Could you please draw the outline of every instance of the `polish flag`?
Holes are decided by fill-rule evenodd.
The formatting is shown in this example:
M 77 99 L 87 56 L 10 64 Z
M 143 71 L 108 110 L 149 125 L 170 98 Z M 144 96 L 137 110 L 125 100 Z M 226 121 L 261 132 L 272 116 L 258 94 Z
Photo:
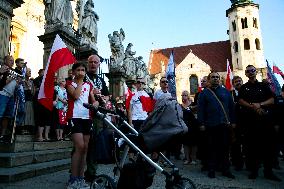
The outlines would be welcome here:
M 129 89 L 124 81 L 124 90 L 125 102 L 125 106 L 127 110 L 128 110 L 130 106 L 130 102 L 132 98 L 134 95 L 134 94 L 130 89 L 130 87 Z
M 59 35 L 56 35 L 48 60 L 45 70 L 42 82 L 40 88 L 38 96 L 38 99 L 41 104 L 51 111 L 52 111 L 53 107 L 54 82 L 54 77 L 56 72 L 61 68 L 68 65 L 72 64 L 76 62 L 75 58 L 71 52 L 67 47 L 62 40 Z
M 233 89 L 232 81 L 233 77 L 233 76 L 230 66 L 228 59 L 227 61 L 227 73 L 225 85 L 226 89 L 230 90 L 229 91 Z
M 154 109 L 154 102 L 150 96 L 144 91 L 143 90 L 143 94 L 140 96 L 140 100 L 142 105 L 142 109 L 147 112 L 152 112 Z
M 273 73 L 275 73 L 281 75 L 284 80 L 284 74 L 280 69 L 280 68 L 275 65 L 273 65 Z

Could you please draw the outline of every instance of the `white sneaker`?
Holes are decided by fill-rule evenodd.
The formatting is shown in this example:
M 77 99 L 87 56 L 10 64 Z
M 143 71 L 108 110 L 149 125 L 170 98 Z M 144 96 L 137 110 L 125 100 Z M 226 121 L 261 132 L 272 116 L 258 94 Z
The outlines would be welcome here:
M 192 161 L 191 160 L 190 165 L 197 165 L 197 162 L 196 161 Z
M 67 187 L 67 189 L 80 189 L 80 184 L 77 180 L 72 183 L 68 182 Z
M 78 181 L 78 183 L 80 187 L 78 188 L 83 189 L 90 189 L 90 185 L 86 183 L 84 179 L 82 179 Z

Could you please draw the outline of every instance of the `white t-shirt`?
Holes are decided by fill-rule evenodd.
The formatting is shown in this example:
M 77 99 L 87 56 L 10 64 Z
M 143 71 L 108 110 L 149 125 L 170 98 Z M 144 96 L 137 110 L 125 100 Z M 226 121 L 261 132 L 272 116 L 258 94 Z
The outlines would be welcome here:
M 131 98 L 130 105 L 131 110 L 132 114 L 132 120 L 144 120 L 148 117 L 147 112 L 143 110 L 142 104 L 140 100 L 140 96 L 144 96 L 148 97 L 149 95 L 143 90 L 141 91 L 135 91 L 135 93 L 133 97 Z
M 169 91 L 164 92 L 160 89 L 158 89 L 154 94 L 153 99 L 155 100 L 159 100 L 157 99 L 161 98 L 161 96 L 165 95 L 169 97 L 171 97 L 171 93 L 167 92 Z
M 90 92 L 92 89 L 91 83 L 85 82 L 82 86 L 80 97 L 76 100 L 69 98 L 68 101 L 68 107 L 69 117 L 72 118 L 90 119 L 90 113 L 89 109 L 85 108 L 83 105 L 83 103 L 89 103 L 89 98 Z M 77 85 L 74 81 L 70 84 L 75 88 L 77 87 Z

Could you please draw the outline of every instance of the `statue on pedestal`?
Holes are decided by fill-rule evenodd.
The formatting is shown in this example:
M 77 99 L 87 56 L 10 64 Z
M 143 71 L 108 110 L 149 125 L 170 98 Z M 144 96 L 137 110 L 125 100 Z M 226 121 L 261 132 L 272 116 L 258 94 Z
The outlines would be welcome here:
M 44 0 L 45 10 L 44 12 L 46 21 L 45 28 L 49 28 L 53 26 L 58 26 L 58 25 L 67 27 L 72 28 L 73 20 L 73 13 L 71 4 L 70 0 Z
M 82 5 L 81 5 L 80 1 L 78 1 L 76 9 L 79 15 L 79 17 L 81 17 L 79 28 L 79 33 L 82 35 L 81 42 L 80 42 L 82 46 L 90 47 L 96 49 L 98 48 L 96 47 L 97 41 L 97 33 L 98 35 L 97 21 L 99 21 L 99 17 L 97 13 L 94 10 L 94 4 L 93 0 L 87 0 L 86 4 L 84 5 L 84 9 L 83 13 L 79 11 Z
M 127 76 L 132 79 L 132 78 L 136 78 L 136 63 L 137 59 L 134 58 L 134 55 L 137 53 L 131 49 L 133 45 L 134 44 L 130 43 L 127 46 L 127 47 L 125 51 L 125 59 L 123 61 L 123 67 L 122 65 L 125 75 L 126 73 L 126 77 Z
M 138 56 L 140 57 L 136 58 L 136 74 L 138 78 L 145 78 L 148 74 L 149 76 L 149 74 L 146 64 L 143 60 L 143 57 L 142 56 Z
M 116 31 L 113 32 L 113 35 L 109 34 L 108 36 L 111 50 L 112 53 L 111 58 L 113 61 L 111 61 L 110 68 L 110 72 L 117 71 L 119 71 L 121 68 L 123 64 L 123 61 L 125 57 L 124 52 L 124 47 L 122 43 L 122 42 L 125 38 L 125 34 L 122 28 L 121 27 L 120 32 Z

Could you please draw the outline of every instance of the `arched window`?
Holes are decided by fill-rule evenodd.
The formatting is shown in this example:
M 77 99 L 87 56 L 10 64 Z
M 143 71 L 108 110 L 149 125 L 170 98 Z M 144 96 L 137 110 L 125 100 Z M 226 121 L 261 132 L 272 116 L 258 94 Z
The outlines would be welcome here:
M 193 95 L 198 92 L 198 79 L 196 75 L 191 75 L 189 79 L 190 83 L 190 94 Z
M 233 31 L 236 31 L 236 24 L 235 19 L 232 23 Z
M 253 18 L 253 27 L 258 28 L 257 18 Z
M 236 40 L 234 43 L 234 51 L 235 53 L 238 52 L 238 42 Z
M 249 39 L 245 38 L 247 39 L 244 39 L 244 49 L 246 50 L 250 50 L 250 44 Z
M 256 48 L 257 50 L 261 50 L 260 46 L 260 42 L 258 38 L 256 38 L 255 41 Z
M 243 18 L 241 20 L 242 29 L 247 28 L 248 28 L 247 19 L 247 17 Z

